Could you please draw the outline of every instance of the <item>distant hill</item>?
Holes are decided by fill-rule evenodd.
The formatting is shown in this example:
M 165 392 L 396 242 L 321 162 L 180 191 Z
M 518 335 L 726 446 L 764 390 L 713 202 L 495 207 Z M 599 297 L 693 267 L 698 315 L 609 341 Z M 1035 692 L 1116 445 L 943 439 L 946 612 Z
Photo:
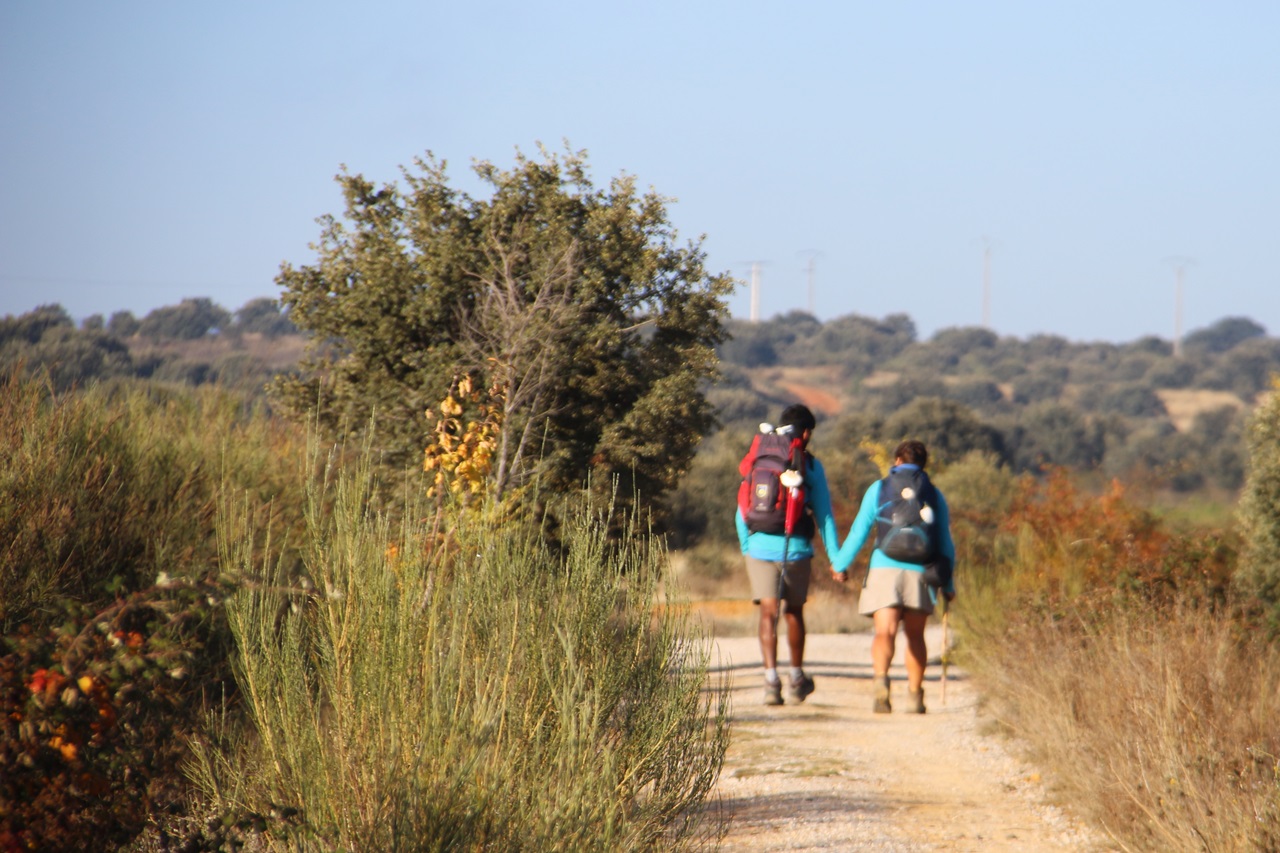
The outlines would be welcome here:
M 852 315 L 823 322 L 801 311 L 758 323 L 730 322 L 731 338 L 720 348 L 725 381 L 710 393 L 728 430 L 743 431 L 774 416 L 788 402 L 804 402 L 834 429 L 850 436 L 916 434 L 955 455 L 971 448 L 991 451 L 1017 470 L 1040 470 L 1047 465 L 1062 465 L 1146 478 L 1183 490 L 1214 484 L 1235 489 L 1243 476 L 1243 426 L 1245 417 L 1280 373 L 1280 342 L 1251 320 L 1234 316 L 1190 333 L 1176 350 L 1172 342 L 1149 336 L 1126 344 L 1073 342 L 1057 336 L 1002 337 L 987 329 L 968 327 L 942 329 L 927 340 L 918 340 L 913 322 L 903 314 L 880 319 Z

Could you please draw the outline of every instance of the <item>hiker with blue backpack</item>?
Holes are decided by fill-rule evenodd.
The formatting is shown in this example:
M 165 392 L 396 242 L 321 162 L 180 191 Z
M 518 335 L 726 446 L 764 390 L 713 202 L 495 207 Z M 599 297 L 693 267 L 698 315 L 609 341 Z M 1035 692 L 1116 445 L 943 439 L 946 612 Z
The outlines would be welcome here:
M 793 702 L 802 702 L 815 690 L 814 680 L 803 671 L 805 632 L 803 610 L 809 585 L 815 532 L 820 532 L 829 557 L 835 554 L 838 542 L 827 479 L 821 463 L 806 449 L 817 422 L 808 407 L 796 404 L 783 409 L 777 425 L 762 424 L 739 468 L 742 478 L 735 520 L 753 597 L 759 608 L 759 636 L 765 676 L 764 701 L 766 705 L 784 705 L 777 665 L 777 629 L 780 611 L 786 619 L 790 664 L 789 695 Z
M 872 617 L 874 624 L 872 655 L 875 694 L 873 712 L 890 713 L 889 671 L 900 627 L 908 640 L 905 658 L 908 687 L 907 713 L 925 713 L 923 682 L 928 659 L 923 631 L 940 595 L 949 603 L 956 595 L 953 576 L 955 549 L 949 526 L 949 512 L 945 498 L 924 473 L 929 453 L 921 441 L 905 441 L 897 447 L 889 474 L 869 487 L 842 547 L 832 562 L 833 577 L 840 582 L 846 581 L 848 568 L 874 529 L 876 537 L 859 603 L 859 613 Z

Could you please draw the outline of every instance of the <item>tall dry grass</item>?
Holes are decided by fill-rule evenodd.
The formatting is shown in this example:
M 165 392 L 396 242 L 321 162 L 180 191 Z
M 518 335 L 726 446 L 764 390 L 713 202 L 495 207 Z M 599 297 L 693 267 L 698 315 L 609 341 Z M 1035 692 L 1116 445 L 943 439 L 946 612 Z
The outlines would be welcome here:
M 955 616 L 963 638 L 961 659 L 981 681 L 992 712 L 1048 772 L 1062 800 L 1108 833 L 1122 848 L 1137 850 L 1280 850 L 1280 737 L 1274 724 L 1280 705 L 1280 650 L 1270 643 L 1230 584 L 1235 558 L 1230 539 L 1215 531 L 1174 532 L 1131 501 L 1117 483 L 1099 496 L 1085 492 L 1060 471 L 1044 481 L 1021 480 L 1002 513 L 958 513 L 962 556 Z
M 205 742 L 193 771 L 212 805 L 229 813 L 290 812 L 293 821 L 266 839 L 277 848 L 325 850 L 668 850 L 695 846 L 713 830 L 699 818 L 727 746 L 727 687 L 707 682 L 707 654 L 687 616 L 653 619 L 668 560 L 658 540 L 642 533 L 611 542 L 605 517 L 584 506 L 571 511 L 561 532 L 564 551 L 552 554 L 534 529 L 506 522 L 492 509 L 447 508 L 439 517 L 407 490 L 394 514 L 383 513 L 367 456 L 357 468 L 331 469 L 309 489 L 301 575 L 262 561 L 257 549 L 263 540 L 245 504 L 224 506 L 219 527 L 223 560 L 248 582 L 228 611 L 238 646 L 237 671 L 250 727 Z
M 1057 795 L 1129 850 L 1276 850 L 1280 843 L 1280 651 L 1256 637 L 1239 637 L 1239 627 L 1202 608 L 1167 612 L 1080 613 L 1065 618 L 1030 621 L 1009 632 L 1001 649 L 983 648 L 982 678 L 989 688 L 989 711 L 1027 744 L 1038 763 L 1052 768 Z
M 213 524 L 217 490 L 225 483 L 237 489 L 251 489 L 285 518 L 301 502 L 301 490 L 289 488 L 304 457 L 304 433 L 244 403 L 241 397 L 210 387 L 175 394 L 145 383 L 126 382 L 57 394 L 47 382 L 12 374 L 0 391 L 0 542 L 0 628 L 6 633 L 21 623 L 57 618 L 61 597 L 83 602 L 109 601 L 113 595 L 150 586 L 161 572 L 175 578 L 208 573 L 217 564 Z

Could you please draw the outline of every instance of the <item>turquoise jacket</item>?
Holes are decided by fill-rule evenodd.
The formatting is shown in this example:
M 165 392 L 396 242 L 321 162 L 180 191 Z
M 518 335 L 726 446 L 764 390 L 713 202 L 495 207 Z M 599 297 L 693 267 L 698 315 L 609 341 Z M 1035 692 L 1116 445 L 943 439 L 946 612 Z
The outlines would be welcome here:
M 846 572 L 876 526 L 882 481 L 876 481 L 868 489 L 863 498 L 859 511 L 839 552 L 832 560 L 832 566 L 835 571 L 842 574 Z M 944 494 L 934 486 L 938 497 L 937 516 L 940 533 L 940 544 L 942 552 L 955 563 L 955 546 L 951 534 L 949 522 L 949 511 Z M 887 556 L 877 548 L 872 551 L 869 565 L 870 569 L 881 568 L 896 568 L 912 571 L 923 572 L 924 566 L 895 560 Z M 954 576 L 945 591 L 949 593 L 955 593 Z M 903 465 L 893 469 L 916 467 Z
M 783 535 L 749 531 L 740 509 L 735 508 L 735 518 L 737 531 L 742 553 L 761 560 L 770 561 L 796 560 L 811 557 L 814 553 L 812 540 L 806 537 L 794 536 L 788 538 Z M 834 563 L 838 540 L 838 534 L 833 514 L 828 483 L 821 462 L 810 456 L 805 475 L 806 504 L 813 513 L 816 528 L 822 539 L 829 558 Z

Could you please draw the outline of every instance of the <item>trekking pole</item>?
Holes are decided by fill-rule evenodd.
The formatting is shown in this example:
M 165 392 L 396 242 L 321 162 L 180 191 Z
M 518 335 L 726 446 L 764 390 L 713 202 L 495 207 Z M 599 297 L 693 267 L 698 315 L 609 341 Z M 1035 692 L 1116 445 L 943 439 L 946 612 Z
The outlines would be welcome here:
M 790 459 L 790 468 L 782 473 L 780 480 L 782 486 L 787 489 L 787 500 L 784 517 L 784 544 L 783 555 L 779 574 L 778 597 L 779 602 L 778 613 L 780 617 L 787 580 L 786 571 L 789 560 L 789 544 L 803 504 L 802 488 L 803 476 L 801 472 L 804 462 L 803 451 L 798 439 L 793 441 Z
M 947 669 L 949 656 L 948 641 L 948 620 L 949 610 L 948 601 L 944 593 L 940 590 L 942 594 L 942 630 L 941 673 L 941 698 L 944 705 L 946 704 Z
M 778 605 L 775 612 L 774 622 L 775 637 L 781 616 L 787 580 L 786 570 L 788 561 L 790 533 L 787 530 L 784 534 L 784 550 L 779 573 L 777 595 L 778 601 Z

